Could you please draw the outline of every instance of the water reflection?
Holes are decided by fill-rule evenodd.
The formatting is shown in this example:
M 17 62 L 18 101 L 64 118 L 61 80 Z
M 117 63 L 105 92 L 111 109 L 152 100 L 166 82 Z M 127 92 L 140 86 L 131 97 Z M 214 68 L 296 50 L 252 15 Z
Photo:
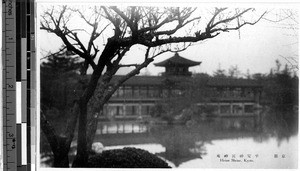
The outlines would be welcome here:
M 98 135 L 95 140 L 103 143 L 107 149 L 120 148 L 126 146 L 132 146 L 142 148 L 155 154 L 170 162 L 176 167 L 180 167 L 231 168 L 297 168 L 297 130 L 298 124 L 297 120 L 287 120 L 282 118 L 281 114 L 278 120 L 278 114 L 270 112 L 258 116 L 261 118 L 253 117 L 230 117 L 208 118 L 200 120 L 191 124 L 157 125 L 151 125 L 147 124 L 142 127 L 144 131 L 133 133 L 106 134 Z M 231 162 L 233 156 L 243 163 Z M 221 162 L 221 158 L 230 160 L 230 162 Z M 247 158 L 250 162 L 245 162 Z
M 181 163 L 189 161 L 196 158 L 202 159 L 208 153 L 206 146 L 209 145 L 213 145 L 213 141 L 215 140 L 232 139 L 250 137 L 255 137 L 257 133 L 255 125 L 253 118 L 218 118 L 213 120 L 207 121 L 202 121 L 192 126 L 178 125 L 156 127 L 151 130 L 153 136 L 157 139 L 159 143 L 166 147 L 166 152 L 157 154 L 173 162 L 177 168 Z

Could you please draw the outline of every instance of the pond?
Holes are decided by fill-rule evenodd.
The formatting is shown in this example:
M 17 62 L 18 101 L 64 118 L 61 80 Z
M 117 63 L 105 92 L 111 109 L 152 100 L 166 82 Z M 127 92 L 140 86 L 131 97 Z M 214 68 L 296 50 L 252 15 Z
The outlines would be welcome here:
M 158 143 L 140 144 L 133 144 L 113 146 L 107 146 L 105 150 L 127 147 L 134 147 L 144 149 L 163 158 L 170 166 L 180 168 L 235 168 L 252 169 L 250 168 L 265 169 L 278 168 L 285 169 L 293 169 L 297 168 L 297 154 L 298 156 L 297 147 L 297 135 L 290 138 L 279 143 L 275 137 L 270 137 L 267 141 L 259 142 L 252 138 L 242 138 L 219 140 L 214 140 L 208 143 L 195 142 L 195 148 L 190 148 L 188 152 L 190 154 L 185 154 L 186 152 L 181 152 L 181 149 L 174 150 L 170 152 L 169 147 L 173 145 L 171 144 L 164 146 Z M 197 147 L 198 144 L 204 144 L 201 148 Z M 205 152 L 201 152 L 201 150 L 205 150 Z
M 298 138 L 295 123 L 280 122 L 271 115 L 271 119 L 264 115 L 264 120 L 258 123 L 256 118 L 250 117 L 226 117 L 200 120 L 195 123 L 191 124 L 155 125 L 147 125 L 147 130 L 144 125 L 142 131 L 133 131 L 140 130 L 136 125 L 131 128 L 128 124 L 122 128 L 129 128 L 122 133 L 121 126 L 116 126 L 111 123 L 110 126 L 106 125 L 103 129 L 110 130 L 115 133 L 98 135 L 95 140 L 100 142 L 105 146 L 105 150 L 127 147 L 134 147 L 144 149 L 160 157 L 167 162 L 173 167 L 180 168 L 255 168 L 263 169 L 272 168 L 284 169 L 291 168 L 297 168 L 298 160 Z M 112 128 L 119 129 L 118 133 L 114 132 Z
M 143 123 L 132 121 L 128 121 L 118 122 L 114 121 L 110 122 L 102 122 L 98 127 L 94 142 L 101 142 L 104 146 L 104 150 L 116 149 L 126 147 L 134 147 L 143 149 L 155 154 L 167 162 L 172 168 L 233 168 L 282 169 L 293 169 L 298 168 L 298 114 L 270 112 L 253 117 L 227 117 L 199 118 L 193 121 L 177 124 L 171 124 Z M 47 165 L 40 165 L 47 167 Z

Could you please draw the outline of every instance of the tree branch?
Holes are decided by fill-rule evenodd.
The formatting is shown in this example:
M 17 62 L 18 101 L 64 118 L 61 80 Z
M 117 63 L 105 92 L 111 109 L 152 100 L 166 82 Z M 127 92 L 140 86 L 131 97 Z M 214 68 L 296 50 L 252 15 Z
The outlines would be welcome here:
M 119 87 L 126 81 L 130 78 L 136 75 L 140 72 L 140 70 L 146 67 L 152 62 L 153 62 L 153 58 L 149 58 L 146 60 L 141 64 L 137 66 L 136 67 L 136 68 L 123 77 L 117 81 L 112 85 L 112 89 L 111 90 L 106 92 L 103 96 L 101 100 L 101 101 L 106 102 Z
M 198 35 L 200 36 L 194 36 L 196 37 L 191 36 L 181 37 L 171 37 L 171 36 L 168 38 L 156 40 L 151 42 L 147 41 L 145 41 L 139 42 L 139 43 L 148 47 L 155 47 L 166 44 L 175 43 L 191 42 L 195 42 L 207 39 L 212 38 L 218 35 L 219 34 L 213 35 L 208 34 L 204 33 L 202 33 Z M 122 42 L 122 45 L 126 43 L 124 42 Z
M 253 10 L 253 8 L 249 8 L 245 10 L 236 15 L 232 16 L 232 17 L 224 19 L 225 20 L 221 20 L 217 22 L 214 24 L 212 24 L 210 28 L 213 28 L 222 23 L 227 23 L 241 16 L 245 13 L 249 11 L 249 10 Z
M 48 58 L 52 56 L 58 55 L 66 49 L 66 46 L 62 46 L 64 47 L 60 48 L 58 52 L 52 53 L 50 51 L 50 55 L 48 52 L 49 55 L 46 56 L 39 59 L 42 60 Z
M 63 29 L 65 30 L 62 30 L 59 26 L 61 21 L 64 16 L 65 13 L 67 8 L 66 6 L 63 6 L 63 10 L 60 13 L 58 18 L 60 19 L 56 20 L 55 20 L 53 16 L 53 12 L 54 8 L 52 8 L 51 12 L 46 11 L 45 14 L 49 16 L 54 24 L 55 25 L 55 29 L 51 28 L 50 27 L 49 23 L 45 17 L 43 17 L 44 21 L 47 25 L 46 27 L 43 23 L 42 21 L 41 24 L 41 29 L 46 30 L 49 32 L 56 34 L 59 38 L 60 37 L 63 42 L 66 46 L 67 50 L 73 51 L 73 52 L 77 54 L 81 57 L 88 61 L 88 62 L 92 67 L 94 70 L 96 67 L 96 65 L 79 38 L 78 39 L 77 33 L 74 32 L 68 29 L 64 24 Z M 79 46 L 82 51 L 81 51 L 74 46 L 67 38 L 66 36 L 67 36 L 78 43 Z
M 107 7 L 102 6 L 101 8 L 103 9 L 106 15 L 106 17 L 112 24 L 113 22 L 113 24 L 115 28 L 115 36 L 118 37 L 122 35 L 122 33 L 120 29 L 120 23 L 121 25 L 120 19 L 116 17 L 117 18 L 112 17 L 106 8 Z
M 68 50 L 70 50 L 74 52 L 80 56 L 81 57 L 88 61 L 88 63 L 93 67 L 91 68 L 96 69 L 97 66 L 96 65 L 90 55 L 91 54 L 88 54 L 83 45 L 75 33 L 72 33 L 73 36 L 75 36 L 75 39 L 78 39 L 79 46 L 83 48 L 84 51 L 82 52 L 76 48 L 69 42 L 64 34 L 59 34 L 59 36 L 62 40 L 66 46 Z
M 207 25 L 207 29 L 210 30 L 210 27 L 211 29 L 214 22 L 215 19 L 219 14 L 220 13 L 228 8 L 215 8 L 215 12 L 213 16 Z
M 210 30 L 211 34 L 212 33 L 219 31 L 226 32 L 232 30 L 237 30 L 246 25 L 254 25 L 260 21 L 267 12 L 264 12 L 256 21 L 252 22 L 245 22 L 241 24 L 240 23 L 237 27 L 227 28 L 218 28 Z
M 67 6 L 65 4 L 62 8 L 62 10 L 58 18 L 59 19 L 55 21 L 57 21 L 57 27 L 61 26 L 60 25 L 61 19 L 62 19 L 64 14 L 66 11 Z
M 120 64 L 119 67 L 137 67 L 141 64 Z
M 121 15 L 121 17 L 127 24 L 130 28 L 132 32 L 135 32 L 136 31 L 134 27 L 133 22 L 121 11 L 115 6 L 111 6 L 110 8 L 114 10 L 120 17 Z

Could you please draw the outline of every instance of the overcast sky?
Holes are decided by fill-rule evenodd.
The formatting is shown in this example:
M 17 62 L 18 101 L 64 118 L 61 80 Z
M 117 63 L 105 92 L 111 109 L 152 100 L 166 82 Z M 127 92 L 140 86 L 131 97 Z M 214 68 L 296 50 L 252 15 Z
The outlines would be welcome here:
M 298 31 L 299 16 L 295 15 L 281 22 L 273 22 L 262 20 L 254 26 L 246 26 L 241 29 L 240 32 L 234 31 L 223 33 L 212 39 L 197 43 L 185 51 L 178 53 L 182 56 L 189 59 L 202 62 L 201 65 L 190 68 L 192 72 L 213 74 L 219 67 L 227 71 L 232 66 L 237 66 L 241 72 L 246 74 L 249 70 L 250 74 L 257 73 L 269 73 L 271 68 L 275 68 L 275 60 L 277 59 L 281 62 L 283 67 L 287 63 L 291 66 L 287 59 L 292 57 L 298 61 L 299 42 Z M 52 34 L 47 33 L 44 31 L 39 31 L 38 39 L 41 52 L 40 54 L 50 50 L 53 52 L 60 46 L 61 41 Z M 272 19 L 280 19 L 281 17 L 287 15 L 282 11 L 286 10 L 275 9 L 265 17 Z M 131 60 L 133 56 L 143 56 L 145 52 L 137 48 L 132 48 L 132 50 L 126 54 L 126 59 Z M 150 65 L 147 69 L 151 75 L 156 75 L 165 70 L 150 63 Z M 165 53 L 156 59 L 154 63 L 164 60 L 173 55 L 172 53 Z M 43 4 L 37 7 L 45 7 L 47 4 Z M 297 10 L 294 14 L 298 14 Z

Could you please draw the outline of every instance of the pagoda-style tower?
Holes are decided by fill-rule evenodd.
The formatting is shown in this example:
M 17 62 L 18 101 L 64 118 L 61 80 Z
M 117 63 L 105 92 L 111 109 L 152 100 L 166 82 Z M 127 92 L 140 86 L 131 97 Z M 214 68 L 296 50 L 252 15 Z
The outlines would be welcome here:
M 198 62 L 187 59 L 182 57 L 176 52 L 174 56 L 165 60 L 161 62 L 153 64 L 156 66 L 165 67 L 165 71 L 163 74 L 163 76 L 191 76 L 192 73 L 188 70 L 189 67 L 196 66 L 201 64 L 201 62 Z

